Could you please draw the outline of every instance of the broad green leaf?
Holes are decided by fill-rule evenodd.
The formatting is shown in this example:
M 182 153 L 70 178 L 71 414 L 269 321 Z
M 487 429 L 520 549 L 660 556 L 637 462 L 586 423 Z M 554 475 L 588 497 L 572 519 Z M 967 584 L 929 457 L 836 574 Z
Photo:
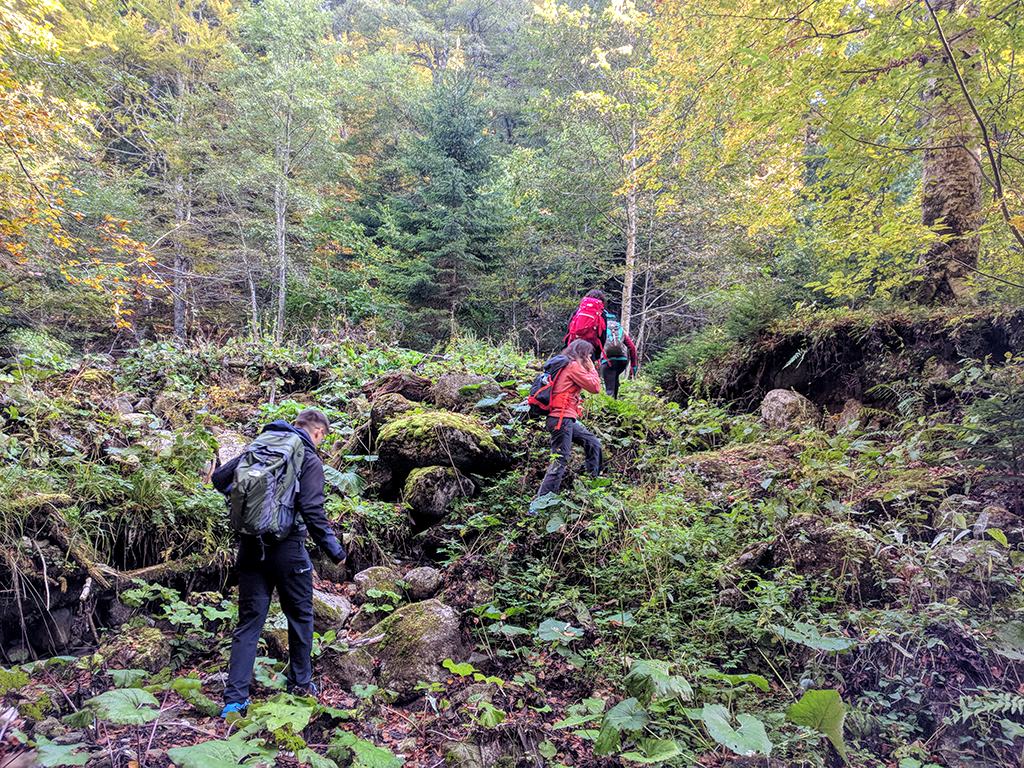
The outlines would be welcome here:
M 239 738 L 233 738 L 225 740 L 212 740 L 186 747 L 168 749 L 168 756 L 178 768 L 225 768 L 238 765 L 241 760 L 251 755 L 264 753 L 262 749 L 254 743 L 245 741 Z
M 668 661 L 646 660 L 637 660 L 631 667 L 625 679 L 626 690 L 646 707 L 653 699 L 676 698 L 686 701 L 691 700 L 693 693 L 692 688 L 683 677 L 671 674 L 673 663 Z
M 484 398 L 478 401 L 474 406 L 475 409 L 480 409 L 489 407 L 498 404 L 506 397 L 507 393 L 501 392 L 497 396 Z
M 720 680 L 727 682 L 734 687 L 748 683 L 752 684 L 764 692 L 768 692 L 770 688 L 768 681 L 763 677 L 759 675 L 751 673 L 743 674 L 728 674 L 719 672 L 712 670 L 705 670 L 700 673 L 709 679 Z
M 988 529 L 987 533 L 1004 547 L 1008 546 L 1008 542 L 1007 538 L 1005 534 L 1002 530 L 996 529 Z
M 361 492 L 365 483 L 363 479 L 354 471 L 350 471 L 344 472 L 324 464 L 324 474 L 327 481 L 337 492 L 344 496 L 358 496 Z
M 843 637 L 822 637 L 817 628 L 811 625 L 797 622 L 791 629 L 777 625 L 772 625 L 773 630 L 783 638 L 800 644 L 817 651 L 842 652 L 856 646 L 856 641 L 852 639 Z
M 847 761 L 843 732 L 843 724 L 845 717 L 845 707 L 838 692 L 834 690 L 808 690 L 797 703 L 788 708 L 786 712 L 786 719 L 796 724 L 813 728 L 827 736 L 844 761 Z
M 35 740 L 37 751 L 36 762 L 47 768 L 58 768 L 62 766 L 84 766 L 90 759 L 89 753 L 81 744 L 69 745 L 55 745 L 43 736 L 37 736 Z M 82 753 L 75 753 L 76 749 L 82 749 Z
M 640 752 L 626 752 L 619 755 L 622 759 L 632 762 L 643 764 L 656 764 L 675 757 L 681 754 L 678 744 L 674 740 L 651 738 L 647 739 L 638 739 L 637 742 Z
M 555 642 L 566 645 L 578 638 L 583 636 L 584 630 L 573 626 L 566 622 L 559 621 L 555 619 L 547 619 L 539 627 L 536 633 L 537 637 L 543 640 Z
M 604 717 L 602 727 L 595 743 L 595 753 L 602 756 L 610 754 L 617 749 L 620 742 L 622 731 L 628 735 L 645 727 L 649 722 L 649 718 L 645 709 L 641 707 L 636 698 L 629 698 L 614 706 Z
M 338 764 L 330 758 L 323 756 L 308 748 L 297 751 L 296 756 L 301 765 L 307 765 L 313 768 L 338 768 Z
M 773 745 L 768 739 L 762 722 L 750 715 L 742 714 L 738 715 L 739 729 L 732 729 L 729 712 L 723 705 L 705 705 L 701 713 L 701 719 L 710 736 L 717 742 L 739 755 L 746 756 L 757 754 L 769 755 Z
M 377 746 L 346 731 L 337 731 L 332 741 L 333 744 L 351 751 L 360 765 L 366 768 L 401 768 L 403 762 L 389 751 Z M 331 755 L 331 750 L 327 753 Z
M 472 664 L 468 663 L 456 664 L 450 659 L 445 659 L 442 664 L 443 667 L 451 671 L 455 674 L 461 677 L 466 677 L 473 674 L 476 670 Z
M 485 727 L 492 728 L 502 723 L 506 718 L 507 714 L 506 712 L 491 705 L 484 703 L 482 707 L 478 718 L 478 722 Z
M 151 721 L 159 717 L 157 699 L 150 693 L 141 689 L 119 689 L 108 691 L 85 702 L 85 706 L 92 710 L 97 718 L 121 725 L 140 725 Z
M 248 718 L 260 721 L 267 730 L 276 731 L 286 726 L 290 727 L 292 733 L 300 733 L 309 724 L 315 709 L 314 705 L 303 699 L 296 699 L 286 694 L 278 694 L 263 703 L 250 705 Z

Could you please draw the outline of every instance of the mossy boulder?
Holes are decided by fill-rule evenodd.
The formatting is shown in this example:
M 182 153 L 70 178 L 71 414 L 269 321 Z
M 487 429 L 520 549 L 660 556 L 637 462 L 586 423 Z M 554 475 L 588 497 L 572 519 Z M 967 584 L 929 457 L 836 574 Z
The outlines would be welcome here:
M 407 399 L 400 394 L 396 392 L 383 394 L 374 401 L 370 409 L 370 424 L 372 432 L 376 434 L 388 422 L 396 417 L 421 407 Z
M 446 373 L 439 378 L 431 391 L 432 398 L 438 408 L 454 411 L 464 410 L 471 407 L 484 398 L 497 396 L 501 391 L 501 387 L 494 381 L 483 375 L 460 373 Z
M 138 669 L 154 673 L 170 666 L 171 656 L 170 639 L 163 633 L 154 627 L 135 627 L 128 629 L 101 646 L 97 653 L 104 659 L 105 668 L 118 669 Z
M 396 393 L 411 401 L 420 402 L 429 400 L 433 383 L 430 379 L 407 372 L 395 371 L 383 375 L 363 385 L 360 390 L 369 400 L 374 400 L 388 393 Z
M 396 691 L 399 702 L 409 701 L 420 694 L 415 689 L 419 682 L 440 682 L 448 678 L 449 672 L 442 666 L 446 658 L 460 664 L 468 659 L 472 647 L 462 632 L 460 615 L 456 610 L 435 599 L 405 605 L 367 631 L 370 636 L 384 635 L 384 640 L 376 646 L 380 667 L 379 683 L 381 687 Z
M 324 652 L 320 658 L 319 663 L 322 670 L 326 677 L 346 689 L 351 690 L 355 684 L 366 685 L 376 682 L 376 666 L 373 656 L 367 649 L 359 648 L 350 651 L 329 647 Z
M 314 630 L 322 635 L 328 631 L 340 632 L 352 613 L 352 606 L 348 599 L 343 596 L 327 593 L 314 589 L 313 596 Z
M 390 474 L 391 489 L 382 488 L 382 493 L 396 493 L 402 486 L 410 471 L 417 468 L 436 466 L 450 466 L 464 474 L 492 475 L 508 469 L 512 463 L 503 445 L 491 435 L 487 427 L 478 421 L 459 414 L 439 411 L 408 414 L 392 420 L 381 429 L 377 441 L 378 464 L 384 466 Z
M 867 604 L 885 597 L 887 581 L 894 576 L 891 561 L 875 556 L 876 540 L 861 529 L 842 521 L 834 521 L 807 514 L 800 514 L 788 521 L 782 533 L 771 542 L 767 557 L 755 558 L 760 566 L 773 570 L 783 567 L 800 576 L 837 581 L 836 590 L 846 597 L 856 596 L 861 604 Z
M 409 595 L 413 601 L 421 601 L 433 597 L 442 584 L 443 576 L 440 570 L 427 566 L 410 569 L 404 577 Z
M 442 519 L 446 513 L 449 505 L 457 497 L 471 497 L 477 492 L 474 482 L 451 467 L 436 466 L 415 469 L 410 472 L 404 485 L 403 498 L 412 510 L 414 518 L 422 524 L 431 525 Z
M 404 592 L 400 584 L 402 577 L 400 573 L 394 569 L 383 566 L 374 566 L 356 574 L 353 580 L 356 585 L 356 591 L 353 597 L 353 602 L 357 605 L 362 605 L 366 603 L 380 604 L 387 601 L 386 598 L 374 598 L 369 595 L 369 591 L 378 591 L 384 593 L 392 593 L 400 595 Z

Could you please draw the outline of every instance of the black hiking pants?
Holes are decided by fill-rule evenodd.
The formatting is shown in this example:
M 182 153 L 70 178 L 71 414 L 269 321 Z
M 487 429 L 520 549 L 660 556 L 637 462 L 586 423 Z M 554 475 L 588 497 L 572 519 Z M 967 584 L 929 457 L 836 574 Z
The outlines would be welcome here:
M 620 375 L 625 371 L 629 364 L 628 359 L 613 359 L 602 361 L 601 369 L 605 386 L 605 393 L 617 400 Z
M 569 460 L 572 443 L 580 444 L 584 447 L 586 471 L 596 478 L 600 473 L 602 458 L 602 450 L 600 440 L 574 419 L 563 418 L 559 427 L 560 418 L 548 416 L 544 426 L 551 434 L 551 446 L 552 460 L 537 495 L 541 496 L 558 491 Z
M 312 565 L 305 547 L 306 530 L 302 528 L 279 543 L 267 543 L 257 537 L 243 536 L 239 548 L 237 563 L 239 582 L 239 616 L 231 648 L 228 680 L 224 693 L 224 703 L 242 703 L 247 700 L 256 657 L 259 638 L 267 617 L 273 592 L 277 589 L 282 610 L 288 622 L 289 662 L 286 677 L 289 684 L 302 688 L 310 684 L 312 676 L 311 654 L 313 637 L 313 601 Z

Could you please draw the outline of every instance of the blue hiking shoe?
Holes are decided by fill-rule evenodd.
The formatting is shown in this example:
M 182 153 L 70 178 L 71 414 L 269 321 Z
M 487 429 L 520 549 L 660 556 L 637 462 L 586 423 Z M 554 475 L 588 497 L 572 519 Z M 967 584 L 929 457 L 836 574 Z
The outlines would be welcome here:
M 227 703 L 223 708 L 220 717 L 226 720 L 233 720 L 245 717 L 249 705 L 251 700 L 246 698 L 246 701 L 241 703 L 237 702 Z

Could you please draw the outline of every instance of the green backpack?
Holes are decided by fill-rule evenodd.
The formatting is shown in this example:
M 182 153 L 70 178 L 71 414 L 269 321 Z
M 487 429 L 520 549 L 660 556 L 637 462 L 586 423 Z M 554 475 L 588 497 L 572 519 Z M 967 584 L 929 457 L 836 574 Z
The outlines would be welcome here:
M 269 431 L 261 434 L 246 450 L 236 467 L 230 494 L 230 525 L 239 534 L 254 536 L 273 535 L 279 540 L 286 538 L 291 531 L 295 520 L 294 501 L 298 488 L 305 447 L 302 438 L 296 433 Z

